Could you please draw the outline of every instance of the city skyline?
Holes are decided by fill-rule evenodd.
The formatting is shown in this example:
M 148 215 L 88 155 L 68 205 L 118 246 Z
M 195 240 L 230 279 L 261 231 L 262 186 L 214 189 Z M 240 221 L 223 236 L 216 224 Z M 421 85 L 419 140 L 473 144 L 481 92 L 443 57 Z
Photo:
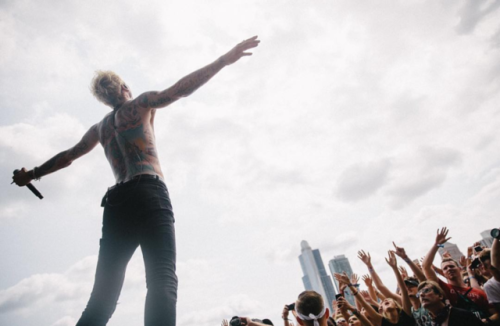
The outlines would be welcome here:
M 327 306 L 333 311 L 332 302 L 335 298 L 336 293 L 333 285 L 332 278 L 327 274 L 319 249 L 312 249 L 306 240 L 301 241 L 301 254 L 298 256 L 304 276 L 303 275 L 302 279 L 305 290 L 313 290 L 321 294 Z

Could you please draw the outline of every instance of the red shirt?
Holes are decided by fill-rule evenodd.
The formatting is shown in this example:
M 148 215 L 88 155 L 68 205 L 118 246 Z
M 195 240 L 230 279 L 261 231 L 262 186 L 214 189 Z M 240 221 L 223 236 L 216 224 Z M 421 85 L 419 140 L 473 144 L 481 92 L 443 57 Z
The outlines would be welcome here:
M 467 291 L 469 291 L 466 296 L 470 300 L 474 302 L 480 309 L 489 315 L 489 310 L 490 306 L 485 292 L 481 290 L 473 288 L 467 287 L 461 287 L 453 286 L 449 284 L 444 282 L 440 279 L 438 279 L 440 287 L 442 288 L 445 293 L 446 297 L 450 302 L 451 306 L 456 306 L 459 299 L 458 293 L 464 296 Z

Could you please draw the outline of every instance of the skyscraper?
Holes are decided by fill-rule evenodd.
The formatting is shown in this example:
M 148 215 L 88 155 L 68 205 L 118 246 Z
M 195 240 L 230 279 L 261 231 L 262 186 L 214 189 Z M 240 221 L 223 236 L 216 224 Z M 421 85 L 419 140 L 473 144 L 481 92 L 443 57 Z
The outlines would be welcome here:
M 337 255 L 333 259 L 329 261 L 329 267 L 332 274 L 346 272 L 350 279 L 353 272 L 348 259 L 345 255 Z M 345 299 L 355 307 L 355 301 L 354 297 L 350 291 L 350 290 L 346 289 L 345 294 Z M 336 288 L 338 292 L 340 292 L 339 287 L 338 281 L 334 279 Z
M 330 276 L 326 272 L 319 250 L 317 249 L 312 250 L 308 243 L 305 240 L 301 242 L 301 254 L 299 259 L 304 276 L 302 278 L 304 286 L 306 290 L 313 290 L 322 295 L 325 301 L 325 305 L 329 307 L 333 312 L 331 303 L 335 298 L 336 293 Z
M 481 245 L 482 245 L 489 248 L 493 245 L 493 239 L 491 236 L 491 228 L 480 233 L 482 237 L 482 240 L 480 241 Z
M 438 251 L 442 258 L 444 252 L 446 251 L 451 255 L 452 259 L 458 262 L 463 255 L 460 251 L 457 245 L 449 242 L 445 242 L 447 243 L 444 243 L 444 247 L 438 249 Z

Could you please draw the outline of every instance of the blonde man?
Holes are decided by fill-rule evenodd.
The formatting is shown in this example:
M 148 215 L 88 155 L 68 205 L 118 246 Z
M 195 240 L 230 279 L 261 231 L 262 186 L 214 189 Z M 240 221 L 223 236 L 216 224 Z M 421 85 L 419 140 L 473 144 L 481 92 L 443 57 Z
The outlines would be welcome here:
M 145 326 L 159 325 L 174 326 L 176 322 L 177 279 L 175 272 L 175 236 L 173 212 L 156 149 L 154 130 L 154 121 L 156 110 L 165 107 L 179 99 L 189 95 L 209 80 L 223 68 L 237 61 L 243 56 L 252 55 L 246 51 L 257 46 L 260 42 L 256 36 L 242 42 L 214 62 L 184 77 L 171 87 L 159 92 L 154 91 L 144 93 L 134 99 L 131 91 L 121 78 L 109 71 L 99 71 L 92 83 L 91 90 L 98 100 L 111 107 L 113 111 L 105 116 L 100 122 L 92 126 L 75 146 L 58 154 L 40 166 L 28 171 L 24 167 L 12 178 L 17 185 L 24 186 L 34 180 L 69 166 L 73 161 L 88 153 L 99 143 L 104 147 L 106 157 L 110 164 L 117 184 L 107 190 L 102 202 L 104 209 L 102 235 L 94 286 L 88 304 L 76 326 L 95 326 L 106 325 L 114 312 L 124 279 L 126 267 L 136 248 L 140 246 L 143 253 L 146 271 L 147 294 L 145 309 Z

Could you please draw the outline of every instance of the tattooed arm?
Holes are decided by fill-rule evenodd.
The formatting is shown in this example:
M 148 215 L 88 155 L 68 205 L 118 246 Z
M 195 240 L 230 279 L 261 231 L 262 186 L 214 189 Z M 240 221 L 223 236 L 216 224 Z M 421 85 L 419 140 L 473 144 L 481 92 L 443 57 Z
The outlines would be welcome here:
M 256 36 L 255 36 L 240 43 L 228 52 L 212 63 L 186 76 L 169 88 L 163 91 L 159 92 L 154 91 L 141 94 L 137 99 L 137 101 L 142 108 L 163 108 L 182 97 L 187 97 L 208 81 L 223 68 L 226 66 L 236 62 L 242 57 L 251 55 L 252 54 L 246 51 L 259 45 L 259 41 Z
M 35 177 L 39 178 L 48 174 L 52 173 L 68 166 L 75 160 L 91 151 L 98 143 L 98 138 L 97 125 L 95 125 L 90 128 L 79 142 L 73 147 L 56 155 L 39 167 L 29 171 L 24 168 L 21 169 L 20 172 L 13 177 L 14 182 L 19 186 L 24 186 L 32 181 Z

